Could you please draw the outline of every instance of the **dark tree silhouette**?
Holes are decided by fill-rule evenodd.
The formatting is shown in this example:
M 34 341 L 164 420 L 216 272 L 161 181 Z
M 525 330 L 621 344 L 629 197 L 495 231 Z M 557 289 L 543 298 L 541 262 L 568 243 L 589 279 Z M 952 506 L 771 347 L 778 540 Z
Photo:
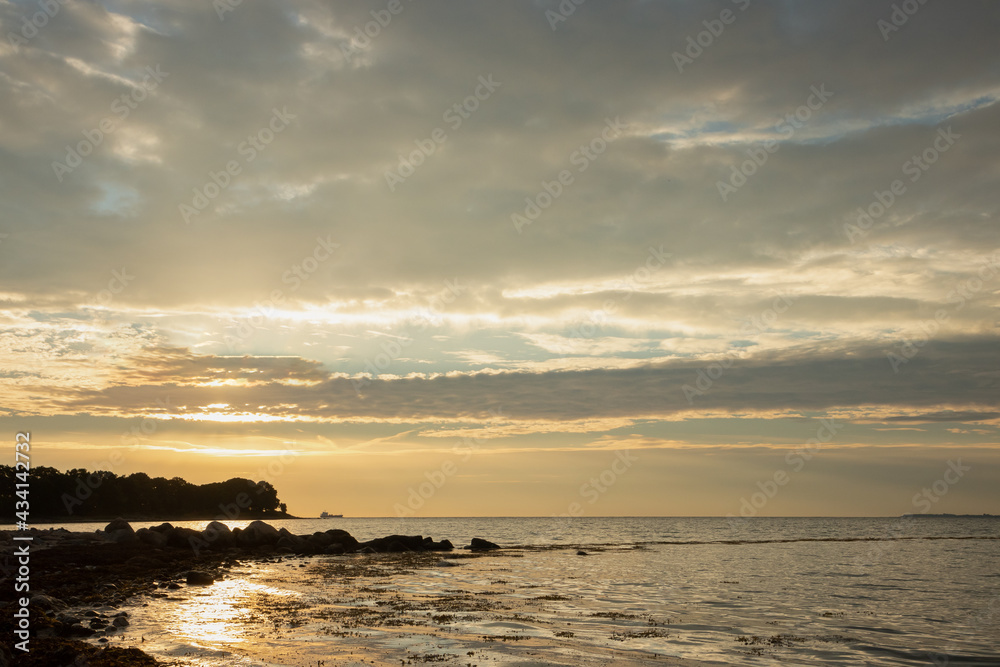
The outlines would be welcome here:
M 248 515 L 263 515 L 287 511 L 285 504 L 280 502 L 275 487 L 268 482 L 237 478 L 201 485 L 194 485 L 178 477 L 167 479 L 139 472 L 120 477 L 109 471 L 88 471 L 84 469 L 73 469 L 62 472 L 50 467 L 37 467 L 29 472 L 30 523 L 46 520 L 60 520 L 92 517 L 101 518 L 120 516 L 155 519 L 216 518 L 226 508 L 237 507 Z M 13 466 L 0 466 L 0 505 L 4 523 L 13 523 L 15 510 L 17 471 Z

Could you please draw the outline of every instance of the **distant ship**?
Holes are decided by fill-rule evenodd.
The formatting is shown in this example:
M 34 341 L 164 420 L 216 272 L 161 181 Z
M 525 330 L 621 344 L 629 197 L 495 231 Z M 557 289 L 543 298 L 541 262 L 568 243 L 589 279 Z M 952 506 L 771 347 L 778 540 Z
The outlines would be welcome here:
M 323 519 L 332 518 L 343 518 L 343 514 L 330 514 L 326 511 L 322 512 L 319 518 Z

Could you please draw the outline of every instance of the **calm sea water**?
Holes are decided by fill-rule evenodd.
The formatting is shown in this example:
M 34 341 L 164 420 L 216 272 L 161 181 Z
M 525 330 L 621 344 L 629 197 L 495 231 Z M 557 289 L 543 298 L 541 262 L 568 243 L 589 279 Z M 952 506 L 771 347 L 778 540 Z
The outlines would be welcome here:
M 438 651 L 452 657 L 474 652 L 480 665 L 486 660 L 510 664 L 574 664 L 608 649 L 636 657 L 655 655 L 754 666 L 776 660 L 791 664 L 1000 665 L 1000 518 L 845 519 L 841 518 L 758 518 L 737 522 L 714 518 L 578 518 L 570 519 L 532 518 L 275 520 L 297 535 L 341 527 L 362 540 L 394 533 L 429 535 L 463 545 L 476 536 L 516 548 L 508 556 L 463 560 L 459 567 L 439 567 L 386 575 L 366 584 L 369 596 L 350 597 L 359 581 L 322 580 L 313 568 L 332 557 L 248 565 L 234 572 L 230 580 L 206 589 L 183 589 L 176 600 L 146 600 L 133 611 L 135 633 L 147 636 L 143 648 L 168 658 L 185 657 L 200 665 L 244 664 L 307 665 L 347 650 L 385 657 L 385 664 Z M 504 613 L 457 612 L 446 624 L 434 624 L 416 601 L 432 600 L 460 590 L 511 603 Z M 398 626 L 353 626 L 351 638 L 329 620 L 337 609 L 389 604 L 395 599 L 403 619 L 428 625 L 402 632 Z M 252 600 L 304 600 L 295 625 L 254 634 Z M 93 530 L 101 525 L 74 524 L 70 530 Z M 180 522 L 197 529 L 208 522 Z M 591 556 L 575 555 L 581 545 Z M 535 662 L 522 662 L 527 651 Z

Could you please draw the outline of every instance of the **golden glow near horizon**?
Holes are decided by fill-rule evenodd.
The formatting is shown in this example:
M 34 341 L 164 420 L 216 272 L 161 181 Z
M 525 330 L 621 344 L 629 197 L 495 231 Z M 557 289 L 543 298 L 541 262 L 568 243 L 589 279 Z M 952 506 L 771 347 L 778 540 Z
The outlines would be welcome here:
M 896 514 L 954 458 L 973 462 L 973 472 L 942 499 L 936 511 L 998 512 L 1000 417 L 997 367 L 1000 282 L 996 156 L 1000 89 L 993 17 L 976 4 L 922 6 L 920 19 L 884 40 L 868 10 L 763 3 L 682 68 L 673 56 L 710 16 L 696 3 L 636 3 L 623 16 L 594 5 L 552 30 L 539 7 L 501 5 L 403 14 L 364 48 L 352 43 L 354 28 L 372 19 L 364 8 L 292 2 L 237 7 L 220 22 L 211 7 L 68 5 L 31 40 L 0 44 L 0 423 L 38 434 L 37 464 L 180 476 L 202 483 L 239 475 L 271 480 L 293 513 L 393 514 L 401 502 L 415 514 L 559 514 L 624 451 L 641 459 L 584 510 L 593 514 L 727 514 L 781 470 L 791 479 L 760 513 Z M 0 4 L 0 24 L 20 31 L 23 5 Z M 586 59 L 595 38 L 601 61 Z

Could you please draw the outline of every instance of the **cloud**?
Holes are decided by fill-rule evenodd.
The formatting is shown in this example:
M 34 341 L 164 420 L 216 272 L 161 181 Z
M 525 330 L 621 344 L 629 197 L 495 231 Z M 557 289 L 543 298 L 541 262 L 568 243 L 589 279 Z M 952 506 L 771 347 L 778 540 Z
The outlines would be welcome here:
M 100 291 L 109 271 L 122 265 L 143 269 L 118 302 L 163 307 L 201 303 L 249 304 L 283 285 L 282 273 L 308 253 L 317 234 L 331 234 L 348 250 L 288 298 L 322 304 L 332 292 L 398 291 L 401 285 L 429 287 L 454 274 L 480 286 L 500 281 L 525 286 L 553 280 L 594 281 L 631 273 L 645 244 L 663 244 L 688 271 L 762 270 L 810 253 L 853 250 L 839 224 L 897 176 L 901 164 L 933 139 L 935 125 L 945 117 L 965 138 L 928 173 L 935 185 L 915 184 L 874 237 L 881 242 L 967 250 L 989 225 L 997 104 L 996 53 L 986 47 L 998 10 L 987 2 L 928 8 L 887 46 L 874 26 L 881 9 L 855 2 L 831 9 L 755 4 L 684 74 L 677 73 L 670 57 L 717 7 L 633 2 L 620 9 L 586 8 L 553 34 L 539 5 L 460 8 L 444 2 L 409 6 L 368 46 L 360 65 L 346 62 L 342 51 L 354 29 L 372 19 L 366 10 L 301 2 L 242 6 L 220 22 L 209 5 L 194 3 L 157 6 L 70 4 L 27 46 L 0 54 L 3 117 L 9 119 L 0 164 L 6 205 L 26 213 L 7 223 L 8 243 L 22 249 L 2 269 L 6 287 L 29 295 L 69 290 Z M 803 104 L 811 87 L 823 83 L 836 94 L 727 207 L 713 186 L 778 119 Z M 599 133 L 607 117 L 621 117 L 630 127 L 523 236 L 514 233 L 509 216 L 570 162 L 572 153 Z M 276 106 L 298 116 L 190 226 L 183 223 L 177 209 L 230 160 L 244 161 L 236 146 L 266 125 Z M 135 87 L 146 67 L 159 65 L 170 74 L 62 184 L 52 174 L 52 164 L 109 114 L 112 102 Z M 437 126 L 448 130 L 448 139 L 395 194 L 388 191 L 383 176 Z M 454 131 L 444 119 L 445 112 L 474 91 L 479 76 L 493 73 L 502 87 Z M 928 50 L 923 38 L 947 33 L 962 49 Z M 135 192 L 127 207 L 101 209 L 108 192 Z M 686 146 L 673 147 L 661 137 L 668 127 L 685 127 Z M 19 25 L 21 6 L 4 5 L 3 26 Z M 722 123 L 734 138 L 721 144 L 712 128 Z M 901 275 L 884 267 L 880 283 Z M 245 39 L 258 30 L 267 40 Z
M 923 409 L 918 415 L 885 416 L 885 421 L 976 421 L 992 417 L 995 375 L 983 369 L 983 360 L 996 357 L 993 338 L 930 342 L 896 374 L 880 348 L 843 350 L 832 346 L 766 353 L 734 361 L 727 369 L 720 363 L 671 362 L 625 369 L 527 373 L 519 372 L 455 374 L 385 380 L 328 376 L 319 381 L 315 364 L 301 359 L 241 358 L 222 368 L 225 360 L 170 351 L 138 377 L 160 377 L 164 382 L 140 384 L 115 383 L 98 390 L 63 391 L 49 403 L 62 412 L 127 415 L 148 413 L 159 403 L 156 413 L 194 419 L 203 413 L 239 419 L 255 413 L 265 419 L 336 421 L 363 418 L 378 420 L 478 420 L 495 418 L 491 410 L 513 420 L 562 420 L 623 419 L 784 410 L 819 411 L 860 406 L 881 406 L 884 410 Z M 243 378 L 264 374 L 261 382 L 221 383 L 214 380 L 234 373 Z
M 380 5 L 292 0 L 241 4 L 220 20 L 210 2 L 60 2 L 58 14 L 21 46 L 0 40 L 0 347 L 0 416 L 60 426 L 63 444 L 118 442 L 124 420 L 148 418 L 186 440 L 149 442 L 164 457 L 198 451 L 275 450 L 288 432 L 311 434 L 306 448 L 380 452 L 440 449 L 443 437 L 494 439 L 512 451 L 684 446 L 680 443 L 770 447 L 809 435 L 783 431 L 819 414 L 854 423 L 857 444 L 988 445 L 992 432 L 949 433 L 946 428 L 997 422 L 998 240 L 1000 53 L 995 47 L 1000 7 L 994 2 L 929 3 L 887 42 L 875 24 L 889 9 L 859 0 L 825 3 L 649 2 L 584 3 L 553 31 L 544 12 L 558 2 L 412 2 L 365 45 L 353 38 Z M 673 57 L 723 9 L 736 7 L 738 19 L 681 73 Z M 32 5 L 0 2 L 0 34 L 17 33 Z M 742 166 L 747 181 L 722 199 L 718 185 L 736 180 Z M 535 206 L 538 215 L 518 232 L 511 219 Z M 385 175 L 407 165 L 414 171 L 391 189 Z M 871 423 L 927 430 L 873 433 Z M 489 97 L 475 96 L 483 77 L 498 83 Z M 894 370 L 888 354 L 913 356 Z M 610 140 L 601 136 L 609 124 L 623 126 Z M 247 443 L 263 431 L 275 441 Z

